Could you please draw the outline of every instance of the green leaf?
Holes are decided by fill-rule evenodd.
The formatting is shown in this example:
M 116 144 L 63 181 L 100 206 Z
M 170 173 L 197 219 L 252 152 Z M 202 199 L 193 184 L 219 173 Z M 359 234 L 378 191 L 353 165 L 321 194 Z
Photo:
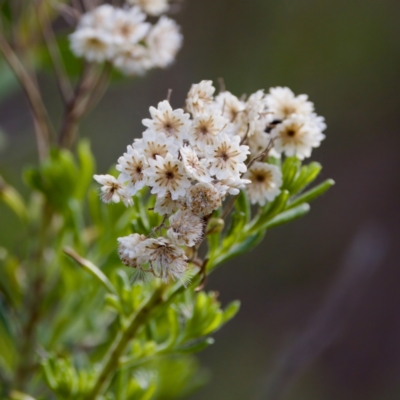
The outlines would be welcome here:
M 298 206 L 300 204 L 311 201 L 325 193 L 328 189 L 334 185 L 335 183 L 332 179 L 328 179 L 320 184 L 314 188 L 306 192 L 299 196 L 293 201 L 289 204 L 287 208 L 291 209 Z
M 223 322 L 225 323 L 227 322 L 235 316 L 238 312 L 241 304 L 240 301 L 233 301 L 227 306 L 223 312 Z
M 293 181 L 297 175 L 301 164 L 300 160 L 296 157 L 287 157 L 283 163 L 282 168 L 282 178 L 283 182 L 282 189 L 290 190 L 289 189 Z
M 289 192 L 285 189 L 269 206 L 262 214 L 255 218 L 253 223 L 251 223 L 249 227 L 245 230 L 250 234 L 264 230 L 265 230 L 266 226 L 270 220 L 280 213 L 281 211 L 285 209 L 287 202 L 289 198 Z
M 9 396 L 10 400 L 35 400 L 35 398 L 25 393 L 21 393 L 23 392 L 12 390 Z
M 78 199 L 82 199 L 86 196 L 87 190 L 89 186 L 93 180 L 93 175 L 95 168 L 95 161 L 92 153 L 90 148 L 90 144 L 88 140 L 81 140 L 78 145 L 77 149 L 77 153 L 79 162 L 80 175 L 77 183 L 76 190 L 75 194 Z
M 205 338 L 200 340 L 186 346 L 177 349 L 177 352 L 185 354 L 191 353 L 195 353 L 199 352 L 203 350 L 214 343 L 215 342 L 213 338 Z
M 21 195 L 11 186 L 7 184 L 3 181 L 0 176 L 0 201 L 2 201 L 19 217 L 22 222 L 27 222 L 28 218 L 28 211 L 23 199 Z
M 207 265 L 207 271 L 211 271 L 221 264 L 244 253 L 249 251 L 259 244 L 263 238 L 266 232 L 261 231 L 257 231 L 259 232 L 253 234 L 245 233 L 245 239 L 239 242 L 235 243 L 228 249 L 222 248 L 219 254 L 214 255 L 209 261 Z
M 265 229 L 270 229 L 277 226 L 290 222 L 305 215 L 310 209 L 310 208 L 309 204 L 305 203 L 296 207 L 283 212 L 271 220 L 265 225 Z
M 289 189 L 292 195 L 298 193 L 315 180 L 319 175 L 323 167 L 317 162 L 312 162 L 311 164 L 302 167 L 300 173 Z
M 71 249 L 65 247 L 64 252 L 80 265 L 88 272 L 100 283 L 105 287 L 108 292 L 112 294 L 117 295 L 117 293 L 113 285 L 101 270 L 91 262 L 81 257 Z
M 245 191 L 242 190 L 236 198 L 235 203 L 235 207 L 237 211 L 242 213 L 245 217 L 246 223 L 248 223 L 251 217 L 251 206 L 248 198 Z

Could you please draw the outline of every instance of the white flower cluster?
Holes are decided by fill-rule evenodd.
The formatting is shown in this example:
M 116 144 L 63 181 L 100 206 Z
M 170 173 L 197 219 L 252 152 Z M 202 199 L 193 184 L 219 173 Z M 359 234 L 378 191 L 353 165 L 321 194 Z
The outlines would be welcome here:
M 196 247 L 203 237 L 206 223 L 213 211 L 219 208 L 228 194 L 237 195 L 241 189 L 245 189 L 251 202 L 262 206 L 268 201 L 273 201 L 280 192 L 283 177 L 280 168 L 265 161 L 271 156 L 278 157 L 282 153 L 303 158 L 310 155 L 312 147 L 316 147 L 324 137 L 322 131 L 325 127 L 322 118 L 313 113 L 313 106 L 304 95 L 296 97 L 288 88 L 274 88 L 266 96 L 263 91 L 254 92 L 245 102 L 225 90 L 214 97 L 215 89 L 211 81 L 203 81 L 192 86 L 187 96 L 185 109 L 173 109 L 167 100 L 160 102 L 157 108 L 150 107 L 151 118 L 141 121 L 146 128 L 140 139 L 136 139 L 119 160 L 116 168 L 120 173 L 118 179 L 108 175 L 94 177 L 102 185 L 102 197 L 105 202 L 123 201 L 126 205 L 132 204 L 132 196 L 146 185 L 156 197 L 154 211 L 164 216 L 163 224 L 154 230 L 152 234 L 165 228 L 167 237 L 147 237 L 137 234 L 119 239 L 119 255 L 125 264 L 166 280 L 181 278 L 187 269 L 188 260 L 181 246 Z
M 163 16 L 153 25 L 146 21 L 146 15 L 143 11 L 151 15 L 158 15 L 168 9 L 168 2 L 164 0 L 136 0 L 129 3 L 138 4 L 130 8 L 119 8 L 106 4 L 99 6 L 82 16 L 75 32 L 70 35 L 70 43 L 73 53 L 79 57 L 84 57 L 87 61 L 99 63 L 109 61 L 125 75 L 139 75 L 154 67 L 165 68 L 173 62 L 182 44 L 182 37 L 179 27 L 173 19 Z

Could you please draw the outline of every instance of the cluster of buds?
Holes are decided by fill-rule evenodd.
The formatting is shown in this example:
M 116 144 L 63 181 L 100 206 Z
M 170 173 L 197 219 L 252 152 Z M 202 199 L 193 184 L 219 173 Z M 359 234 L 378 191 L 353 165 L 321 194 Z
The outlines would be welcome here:
M 165 68 L 175 60 L 176 55 L 182 44 L 182 37 L 179 27 L 175 21 L 163 15 L 154 25 L 146 21 L 148 15 L 158 15 L 168 10 L 168 2 L 164 0 L 155 0 L 149 1 L 135 0 L 129 2 L 136 5 L 119 8 L 106 4 L 99 6 L 81 17 L 75 32 L 70 35 L 71 49 L 76 56 L 84 58 L 88 61 L 101 63 L 106 61 L 110 62 L 125 75 L 139 75 L 154 67 Z
M 95 175 L 95 179 L 102 185 L 102 197 L 105 202 L 124 202 L 127 206 L 133 204 L 133 196 L 146 185 L 156 197 L 154 212 L 164 216 L 162 226 L 156 227 L 148 237 L 135 233 L 119 239 L 119 256 L 124 263 L 144 273 L 149 273 L 166 281 L 183 278 L 188 268 L 188 249 L 198 247 L 204 236 L 205 225 L 213 212 L 221 207 L 227 195 L 237 195 L 243 189 L 252 203 L 262 206 L 272 201 L 280 194 L 282 182 L 281 168 L 267 161 L 282 157 L 282 153 L 302 159 L 309 156 L 313 147 L 317 147 L 325 136 L 321 133 L 325 126 L 323 119 L 315 114 L 313 105 L 304 94 L 296 97 L 289 88 L 272 88 L 266 96 L 261 89 L 244 100 L 225 90 L 214 96 L 216 90 L 211 81 L 203 81 L 192 86 L 187 96 L 185 109 L 173 109 L 167 100 L 160 102 L 157 108 L 150 107 L 151 118 L 141 121 L 146 128 L 141 139 L 136 139 L 119 160 L 116 168 L 120 173 L 118 178 L 108 175 Z M 157 231 L 161 233 L 165 227 L 165 235 L 156 236 Z

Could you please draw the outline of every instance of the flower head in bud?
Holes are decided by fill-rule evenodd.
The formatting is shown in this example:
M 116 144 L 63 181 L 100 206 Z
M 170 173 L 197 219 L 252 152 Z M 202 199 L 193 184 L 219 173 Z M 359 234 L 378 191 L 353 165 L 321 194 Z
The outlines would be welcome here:
M 219 208 L 222 204 L 221 200 L 221 196 L 219 192 L 212 184 L 208 183 L 198 183 L 190 188 L 187 195 L 187 205 L 191 212 L 196 215 L 202 217 L 209 215 L 215 210 Z
M 279 168 L 273 165 L 261 162 L 255 162 L 244 176 L 251 181 L 246 187 L 247 193 L 252 204 L 257 203 L 262 206 L 268 201 L 272 201 L 281 193 L 280 188 L 282 184 L 282 174 Z
M 202 239 L 203 234 L 204 224 L 202 220 L 197 216 L 193 214 L 188 210 L 179 210 L 176 214 L 172 215 L 169 220 L 170 226 L 167 232 L 167 234 L 171 241 L 179 245 L 185 246 L 192 247 Z
M 122 182 L 118 180 L 114 177 L 110 175 L 94 175 L 95 180 L 102 185 L 101 190 L 101 196 L 102 200 L 106 203 L 110 203 L 112 202 L 117 203 L 121 201 L 127 206 L 133 205 L 133 201 L 127 190 L 126 186 L 124 186 Z
M 182 279 L 188 268 L 187 259 L 182 249 L 174 244 L 168 239 L 160 237 L 156 239 L 148 239 L 143 242 L 143 248 L 146 254 L 149 263 L 156 276 L 160 278 L 165 282 L 167 282 L 171 280 Z

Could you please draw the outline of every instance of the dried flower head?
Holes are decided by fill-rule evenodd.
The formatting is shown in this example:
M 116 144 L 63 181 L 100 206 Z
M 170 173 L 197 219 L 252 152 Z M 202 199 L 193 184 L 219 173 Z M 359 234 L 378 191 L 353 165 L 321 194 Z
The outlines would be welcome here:
M 208 183 L 198 183 L 190 188 L 187 195 L 187 205 L 191 212 L 197 216 L 204 217 L 211 214 L 213 211 L 217 209 L 222 205 L 221 196 L 219 192 L 212 184 Z
M 142 243 L 146 240 L 146 236 L 135 233 L 128 236 L 118 238 L 119 247 L 118 248 L 119 257 L 124 264 L 133 268 L 137 268 L 142 264 L 147 262 L 146 258 L 144 257 L 144 253 L 140 245 Z
M 167 232 L 167 234 L 171 241 L 178 245 L 192 247 L 201 240 L 203 235 L 204 225 L 203 221 L 197 216 L 192 213 L 188 210 L 179 210 L 178 212 L 171 216 L 169 220 L 170 226 Z
M 170 215 L 177 211 L 184 203 L 184 199 L 183 198 L 179 198 L 176 200 L 172 200 L 170 191 L 169 193 L 168 191 L 165 196 L 157 196 L 156 202 L 154 208 L 154 212 L 155 212 L 161 215 Z
M 167 282 L 171 280 L 182 279 L 188 268 L 187 259 L 183 250 L 174 244 L 168 239 L 162 237 L 155 239 L 147 239 L 143 244 L 143 248 L 151 268 L 156 276 L 160 278 L 165 282 Z

